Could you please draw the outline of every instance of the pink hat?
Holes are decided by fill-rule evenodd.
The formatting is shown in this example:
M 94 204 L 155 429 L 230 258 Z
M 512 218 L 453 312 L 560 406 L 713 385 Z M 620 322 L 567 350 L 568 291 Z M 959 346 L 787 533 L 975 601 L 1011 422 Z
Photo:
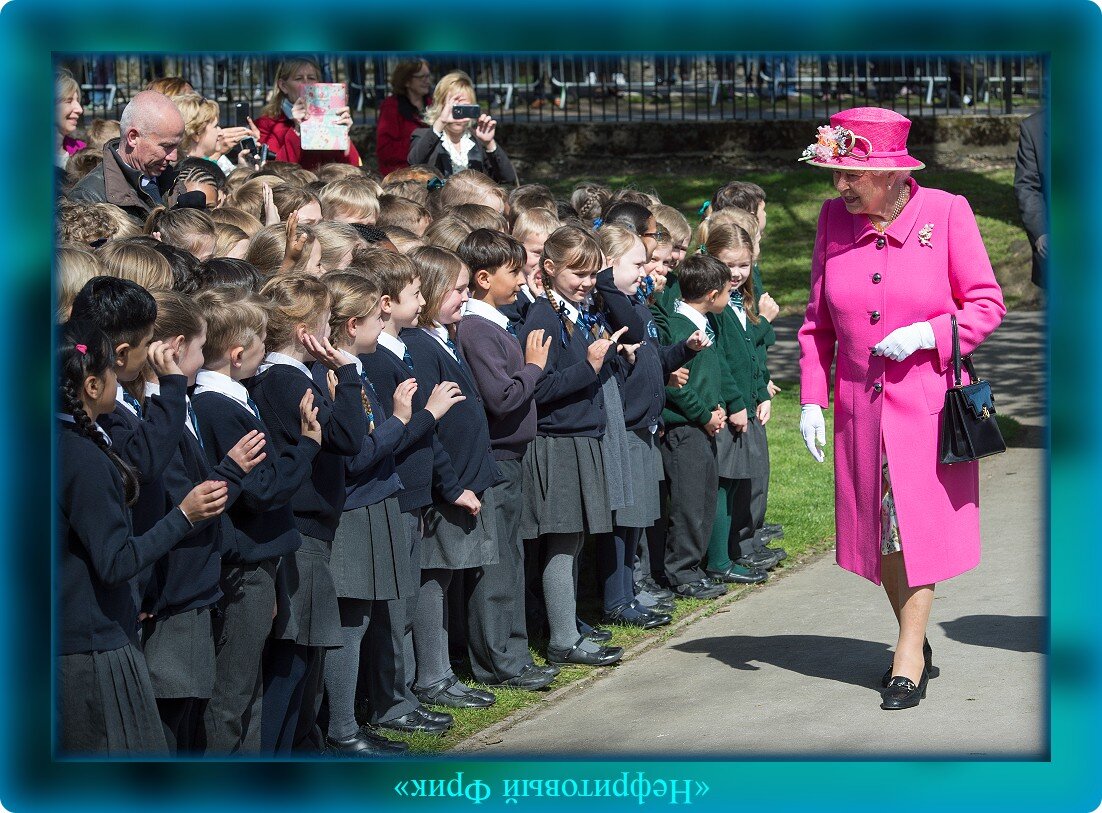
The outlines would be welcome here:
M 906 144 L 912 121 L 895 111 L 876 107 L 858 107 L 840 111 L 830 117 L 830 126 L 818 127 L 818 141 L 805 149 L 799 160 L 814 166 L 840 170 L 874 171 L 911 170 L 923 169 L 926 165 L 909 155 Z

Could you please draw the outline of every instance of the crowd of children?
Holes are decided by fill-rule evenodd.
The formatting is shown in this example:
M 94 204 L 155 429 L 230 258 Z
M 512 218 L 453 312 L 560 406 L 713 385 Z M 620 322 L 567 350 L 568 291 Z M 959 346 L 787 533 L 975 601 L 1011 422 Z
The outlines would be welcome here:
M 577 590 L 583 548 L 591 544 L 605 623 L 651 628 L 670 623 L 675 598 L 718 598 L 730 583 L 759 583 L 783 557 L 779 527 L 765 524 L 771 380 L 765 360 L 778 307 L 762 289 L 758 267 L 766 195 L 752 183 L 734 181 L 716 192 L 694 237 L 685 217 L 652 194 L 582 183 L 566 201 L 536 183 L 505 190 L 471 168 L 445 179 L 424 166 L 399 169 L 381 180 L 350 164 L 322 165 L 316 172 L 282 162 L 224 173 L 210 162 L 183 170 L 189 190 L 202 192 L 208 208 L 158 208 L 141 224 L 110 203 L 58 202 L 58 320 L 58 746 L 65 754 L 389 755 L 407 748 L 384 731 L 445 733 L 454 722 L 447 709 L 491 706 L 494 686 L 537 691 L 551 685 L 562 664 L 610 665 L 623 657 L 608 631 L 579 617 Z

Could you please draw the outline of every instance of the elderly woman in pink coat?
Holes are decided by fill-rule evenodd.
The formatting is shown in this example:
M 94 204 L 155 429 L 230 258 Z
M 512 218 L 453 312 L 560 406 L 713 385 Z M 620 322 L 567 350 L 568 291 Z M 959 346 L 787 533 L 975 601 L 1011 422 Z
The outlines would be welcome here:
M 962 355 L 971 352 L 998 326 L 1006 310 L 972 211 L 964 197 L 921 187 L 909 176 L 925 165 L 909 155 L 906 144 L 911 122 L 894 111 L 865 106 L 836 113 L 799 160 L 833 171 L 833 186 L 839 196 L 824 203 L 818 221 L 805 322 L 800 330 L 801 432 L 812 456 L 822 463 L 831 365 L 836 364 L 834 380 L 837 561 L 842 567 L 884 587 L 900 627 L 893 663 L 883 679 L 883 709 L 913 708 L 925 697 L 929 677 L 937 675 L 926 633 L 936 583 L 976 567 L 980 556 L 979 492 L 977 463 L 940 464 L 938 450 L 940 414 L 947 389 L 952 385 L 952 315 L 957 317 Z

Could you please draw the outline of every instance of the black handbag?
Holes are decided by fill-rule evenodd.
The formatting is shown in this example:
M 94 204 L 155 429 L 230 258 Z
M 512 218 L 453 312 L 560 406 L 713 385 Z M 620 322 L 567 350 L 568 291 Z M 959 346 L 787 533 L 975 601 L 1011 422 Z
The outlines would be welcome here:
M 976 375 L 970 355 L 961 359 L 958 329 L 956 317 L 952 315 L 954 386 L 946 392 L 942 419 L 940 441 L 940 463 L 947 464 L 974 461 L 987 456 L 1005 452 L 1006 446 L 995 417 L 994 399 L 989 383 Z M 969 385 L 962 385 L 961 374 L 962 361 L 968 371 L 971 381 Z

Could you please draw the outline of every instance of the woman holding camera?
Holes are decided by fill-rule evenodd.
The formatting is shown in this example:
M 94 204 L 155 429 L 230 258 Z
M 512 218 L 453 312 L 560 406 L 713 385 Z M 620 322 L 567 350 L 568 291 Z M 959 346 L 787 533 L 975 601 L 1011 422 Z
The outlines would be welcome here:
M 438 171 L 446 178 L 464 169 L 471 169 L 481 172 L 500 184 L 517 185 L 517 174 L 505 152 L 496 141 L 496 121 L 484 113 L 476 118 L 454 116 L 456 106 L 477 106 L 474 88 L 469 76 L 465 72 L 457 71 L 444 76 L 436 86 L 433 96 L 433 103 L 425 113 L 425 119 L 431 126 L 414 130 L 408 157 L 409 165 L 427 165 Z

